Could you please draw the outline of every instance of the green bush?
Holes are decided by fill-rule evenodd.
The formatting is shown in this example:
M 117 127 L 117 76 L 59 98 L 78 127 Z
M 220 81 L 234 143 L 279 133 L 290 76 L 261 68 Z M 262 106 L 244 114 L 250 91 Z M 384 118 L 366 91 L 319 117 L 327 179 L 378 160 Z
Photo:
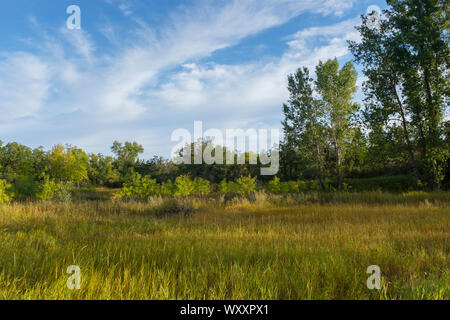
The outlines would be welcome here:
M 161 192 L 160 192 L 162 196 L 171 196 L 175 195 L 176 191 L 176 187 L 171 180 L 169 180 L 167 181 L 162 183 L 161 186 Z
M 211 190 L 210 187 L 210 182 L 207 180 L 200 178 L 195 178 L 194 181 L 194 189 L 193 194 L 197 195 L 204 196 L 209 194 Z
M 358 192 L 365 191 L 375 191 L 380 190 L 388 192 L 406 192 L 416 190 L 418 189 L 417 183 L 413 177 L 405 175 L 406 176 L 399 176 L 381 177 L 361 179 L 345 179 L 345 182 L 348 186 L 349 190 Z
M 38 194 L 40 193 L 41 187 L 39 183 L 30 178 L 20 178 L 22 179 L 18 179 L 12 184 L 14 196 L 17 199 L 33 199 L 37 198 Z
M 225 195 L 228 193 L 228 184 L 226 180 L 227 179 L 223 180 L 222 180 L 220 184 L 218 186 L 218 190 L 220 194 Z
M 154 178 L 153 180 L 150 176 L 143 177 L 138 173 L 134 173 L 131 177 L 130 181 L 126 182 L 120 192 L 119 197 L 133 198 L 138 199 L 146 199 L 155 196 L 159 195 L 161 192 L 161 187 Z
M 0 204 L 3 203 L 9 202 L 12 198 L 10 191 L 11 191 L 11 185 L 10 185 L 4 180 L 0 180 Z
M 279 194 L 282 192 L 281 183 L 279 178 L 278 177 L 274 177 L 273 180 L 270 181 L 267 186 L 270 193 Z
M 299 180 L 299 181 L 296 182 L 298 190 L 298 192 L 305 192 L 309 190 L 308 183 L 309 182 Z
M 52 180 L 47 179 L 41 184 L 39 193 L 37 194 L 37 198 L 41 200 L 52 200 L 61 188 L 61 185 Z
M 290 181 L 284 184 L 288 185 L 287 186 L 289 194 L 290 193 L 299 193 L 300 191 L 299 187 L 299 183 L 295 181 Z
M 243 195 L 247 195 L 255 191 L 256 191 L 256 178 L 257 177 L 253 178 L 250 176 L 246 177 L 240 177 L 236 182 L 238 188 L 236 193 Z
M 227 180 L 224 180 L 219 184 L 218 189 L 219 193 L 223 195 L 247 195 L 251 193 L 256 191 L 256 178 L 253 178 L 250 176 L 246 177 L 242 177 L 238 179 L 234 182 L 233 181 L 227 182 Z
M 184 175 L 177 177 L 175 181 L 176 189 L 175 195 L 181 197 L 186 197 L 192 194 L 193 194 L 195 187 L 194 183 L 189 176 L 185 175 Z

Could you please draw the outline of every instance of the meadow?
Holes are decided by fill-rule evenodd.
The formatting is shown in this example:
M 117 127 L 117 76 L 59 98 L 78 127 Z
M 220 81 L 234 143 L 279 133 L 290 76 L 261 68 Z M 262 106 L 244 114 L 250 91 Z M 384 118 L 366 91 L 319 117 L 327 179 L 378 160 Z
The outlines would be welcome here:
M 90 195 L 89 200 L 80 195 L 69 202 L 41 201 L 0 204 L 0 299 L 316 299 L 450 299 L 450 192 L 431 193 L 417 192 L 391 194 L 378 192 L 321 194 L 317 193 L 281 196 L 256 193 L 252 198 L 240 197 L 230 200 L 219 197 L 174 199 L 157 197 L 144 201 L 111 200 L 107 189 Z M 367 277 L 366 270 L 369 265 L 379 265 L 382 272 L 382 290 L 369 290 L 366 285 Z M 69 276 L 66 271 L 71 264 L 81 267 L 81 290 L 69 290 L 65 284 Z

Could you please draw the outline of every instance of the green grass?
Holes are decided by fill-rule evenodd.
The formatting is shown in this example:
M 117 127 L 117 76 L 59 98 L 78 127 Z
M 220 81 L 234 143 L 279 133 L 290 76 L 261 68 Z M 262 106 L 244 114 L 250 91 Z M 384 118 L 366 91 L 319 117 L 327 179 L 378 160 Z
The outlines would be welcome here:
M 148 202 L 77 201 L 69 204 L 42 202 L 0 205 L 0 299 L 449 299 L 450 275 L 449 243 L 450 239 L 450 197 L 448 193 L 434 194 L 418 193 L 399 195 L 375 193 L 360 194 L 310 195 L 283 198 L 259 194 L 254 202 L 236 199 L 224 205 L 223 200 L 183 200 L 196 211 L 191 215 L 171 214 L 172 206 L 159 198 Z M 382 290 L 368 291 L 366 268 L 371 265 L 380 265 L 382 272 Z M 79 265 L 82 273 L 82 289 L 73 291 L 66 288 L 67 277 L 66 270 L 69 265 Z

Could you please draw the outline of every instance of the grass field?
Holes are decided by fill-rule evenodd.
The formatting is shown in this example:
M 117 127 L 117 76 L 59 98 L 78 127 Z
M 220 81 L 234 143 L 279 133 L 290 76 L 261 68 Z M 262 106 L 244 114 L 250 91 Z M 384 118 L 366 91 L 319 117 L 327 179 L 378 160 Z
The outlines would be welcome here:
M 185 200 L 176 202 L 154 199 L 146 203 L 91 200 L 68 203 L 37 202 L 0 205 L 0 299 L 449 299 L 450 275 L 450 193 L 433 194 L 417 193 L 398 195 L 375 193 L 365 194 L 315 195 L 280 198 L 258 195 L 253 201 L 237 200 L 224 204 L 222 200 Z M 367 277 L 366 270 L 369 265 L 379 265 L 382 272 L 382 290 L 369 290 L 366 285 Z M 80 290 L 69 290 L 65 284 L 69 276 L 66 272 L 68 265 L 77 265 L 81 268 L 82 286 Z

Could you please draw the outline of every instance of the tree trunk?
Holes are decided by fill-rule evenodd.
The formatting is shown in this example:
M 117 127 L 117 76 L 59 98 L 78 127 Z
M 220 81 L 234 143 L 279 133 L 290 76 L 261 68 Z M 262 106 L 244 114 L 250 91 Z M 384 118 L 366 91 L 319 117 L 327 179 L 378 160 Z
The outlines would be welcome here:
M 342 161 L 341 156 L 341 152 L 340 147 L 337 147 L 337 161 L 338 179 L 338 191 L 341 191 L 342 189 L 343 178 L 342 173 L 341 163 Z
M 395 87 L 394 88 L 394 89 L 402 120 L 402 125 L 404 133 L 406 143 L 410 158 L 410 164 L 412 168 L 413 172 L 413 176 L 415 177 L 416 181 L 416 182 L 419 186 L 420 179 L 419 172 L 418 170 L 414 152 L 410 138 L 409 132 L 408 131 L 407 122 L 404 110 L 403 105 Z
M 323 192 L 324 188 L 323 173 L 323 168 L 321 158 L 320 146 L 316 141 L 316 150 L 317 160 L 318 178 L 320 186 L 320 188 Z
M 438 139 L 439 141 L 438 120 L 437 122 L 438 116 L 437 111 L 433 105 L 433 99 L 431 90 L 430 79 L 430 72 L 427 66 L 423 67 L 424 81 L 426 93 L 426 98 L 428 119 L 428 140 L 430 144 L 431 149 L 435 148 L 439 144 Z M 434 191 L 439 191 L 440 187 L 439 174 L 438 164 L 436 159 L 432 159 L 432 183 Z M 425 154 L 425 158 L 427 158 Z

